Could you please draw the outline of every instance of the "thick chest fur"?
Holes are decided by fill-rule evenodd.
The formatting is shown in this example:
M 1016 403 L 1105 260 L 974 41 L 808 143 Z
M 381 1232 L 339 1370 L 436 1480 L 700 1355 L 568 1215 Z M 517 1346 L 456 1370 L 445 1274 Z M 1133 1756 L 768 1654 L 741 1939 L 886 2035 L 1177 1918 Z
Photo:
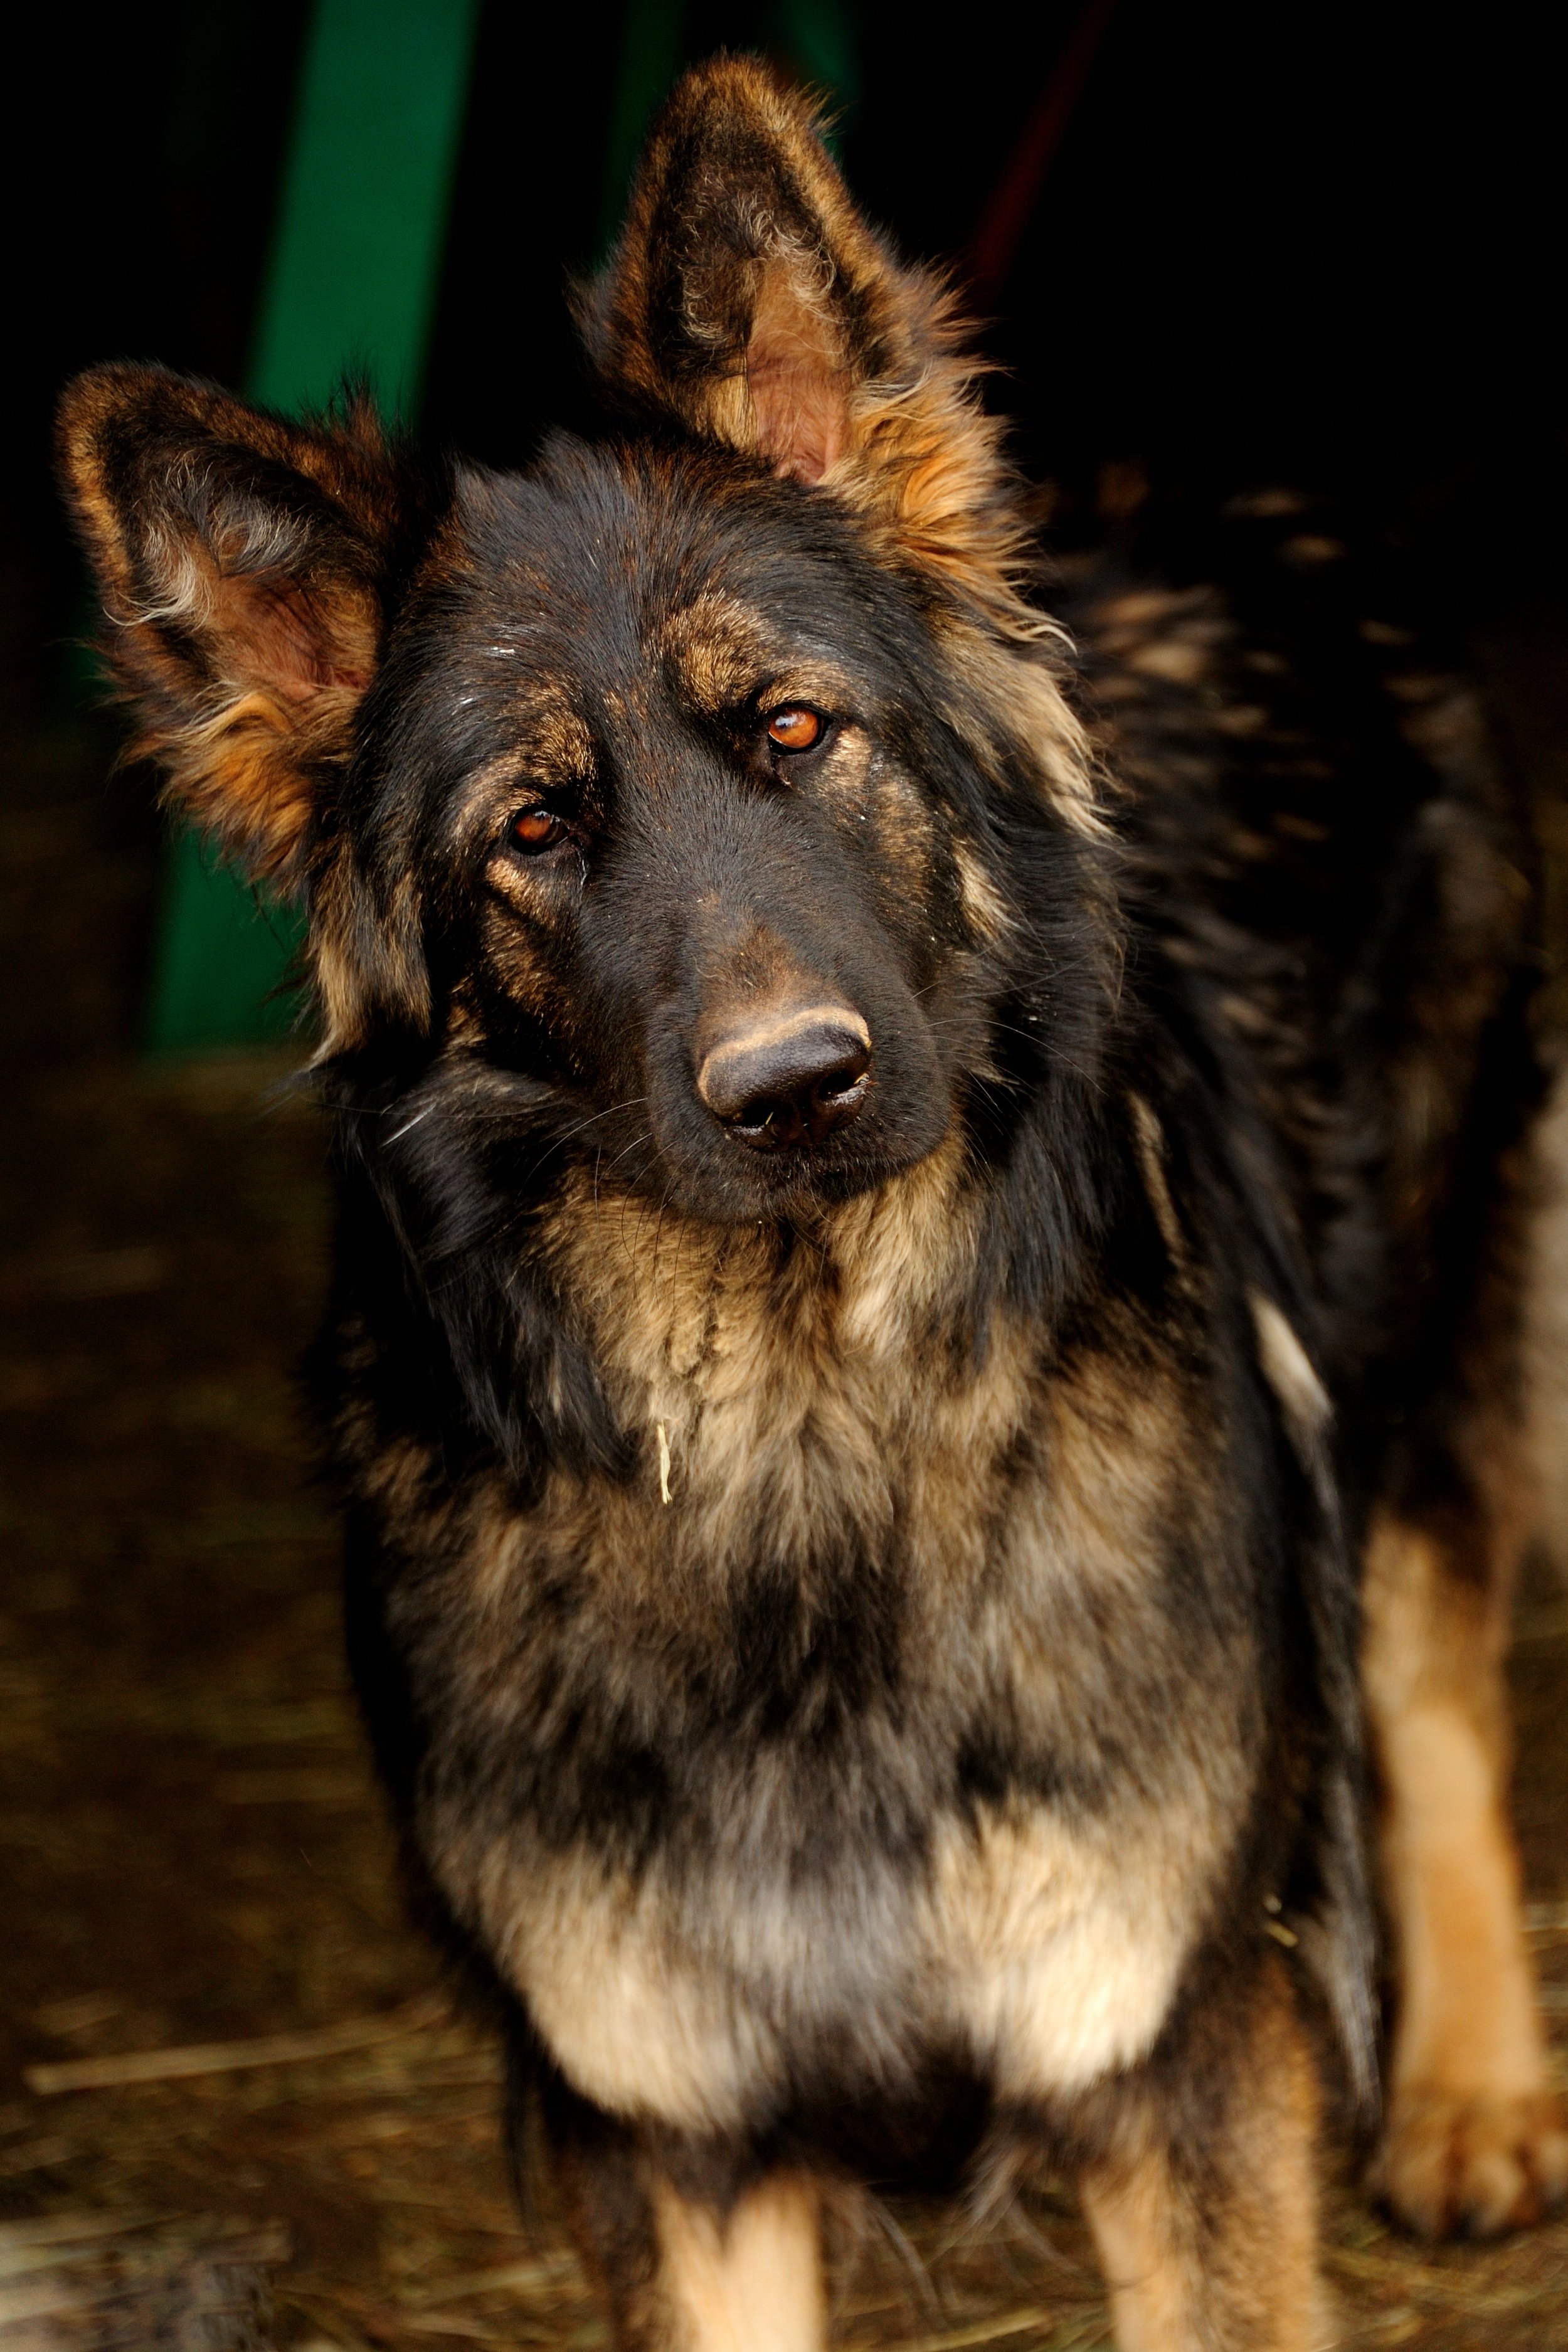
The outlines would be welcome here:
M 1110 1307 L 1099 1346 L 1047 1362 L 1039 1338 L 1000 1318 L 982 1360 L 952 1341 L 949 1309 L 975 1243 L 942 1155 L 906 1183 L 838 1213 L 815 1243 L 666 1224 L 637 1205 L 569 1197 L 545 1238 L 639 1455 L 628 1482 L 552 1474 L 527 1510 L 491 1478 L 444 1493 L 416 1450 L 385 1453 L 364 1479 L 404 1559 L 388 1608 L 427 1738 L 416 1797 L 417 1837 L 438 1884 L 521 1996 L 567 2077 L 602 2105 L 696 2129 L 756 2124 L 822 2096 L 897 2095 L 933 2064 L 965 2067 L 1020 2099 L 1068 2095 L 1151 2046 L 1215 1903 L 1250 1811 L 1262 1738 L 1258 1612 L 1245 1537 L 1224 1514 L 1225 1446 L 1210 1386 Z

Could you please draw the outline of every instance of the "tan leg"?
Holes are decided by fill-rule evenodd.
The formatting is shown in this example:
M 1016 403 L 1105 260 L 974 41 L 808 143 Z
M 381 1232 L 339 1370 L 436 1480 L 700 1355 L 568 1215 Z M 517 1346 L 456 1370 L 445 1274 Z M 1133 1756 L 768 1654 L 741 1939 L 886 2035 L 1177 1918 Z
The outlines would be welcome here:
M 1398 1975 L 1396 2021 L 1379 2185 L 1396 2213 L 1423 2233 L 1492 2232 L 1535 2219 L 1568 2189 L 1568 2125 L 1548 2085 L 1545 2042 L 1521 1916 L 1518 1863 L 1506 1812 L 1508 1744 L 1503 1669 L 1511 1577 L 1493 1572 L 1482 1582 L 1458 1576 L 1434 1535 L 1384 1514 L 1375 1521 L 1367 1559 L 1364 1673 L 1383 1801 L 1382 1852 Z
M 709 2177 L 678 2185 L 653 2148 L 629 2130 L 565 2095 L 558 2095 L 552 2122 L 555 2188 L 564 2195 L 564 2215 L 587 2267 L 601 2286 L 617 2352 L 822 2352 L 826 2335 L 818 2194 L 809 2178 L 784 2171 L 752 2181 L 738 2194 L 726 2186 L 722 2162 L 706 2167 Z
M 656 2192 L 657 2300 L 663 2310 L 669 2352 L 817 2352 L 826 2343 L 826 2326 L 820 2250 L 818 2201 L 810 2183 L 798 2176 L 778 2176 L 752 2189 L 724 2218 L 683 2201 L 665 2184 Z
M 1219 2105 L 1166 2120 L 1156 2115 L 1122 2158 L 1082 2183 L 1084 2201 L 1110 2288 L 1119 2352 L 1324 2352 L 1336 2339 L 1318 2273 L 1315 2149 L 1318 2095 L 1315 2074 L 1283 1972 L 1272 1971 L 1251 2038 L 1239 2053 L 1227 2095 Z

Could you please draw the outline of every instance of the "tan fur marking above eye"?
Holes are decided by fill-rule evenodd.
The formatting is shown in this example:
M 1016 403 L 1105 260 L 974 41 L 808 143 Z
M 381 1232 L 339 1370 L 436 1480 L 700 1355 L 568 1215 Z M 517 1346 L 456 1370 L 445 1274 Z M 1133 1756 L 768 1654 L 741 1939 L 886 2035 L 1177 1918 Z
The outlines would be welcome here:
M 531 794 L 591 783 L 595 766 L 593 738 L 580 716 L 568 703 L 547 691 L 521 704 L 515 721 L 516 740 L 510 748 L 466 777 L 452 821 L 456 839 L 469 851 L 480 850 L 489 835 L 494 851 L 500 850 L 509 819 Z M 533 905 L 538 894 L 530 891 L 524 878 L 514 871 L 504 875 L 492 872 L 514 898 L 522 892 L 525 903 Z
M 717 590 L 707 590 L 663 623 L 653 647 L 673 671 L 678 690 L 697 709 L 713 716 L 730 710 L 754 694 L 769 667 L 771 638 L 763 617 L 752 608 Z
M 771 669 L 760 690 L 759 700 L 765 710 L 795 703 L 805 703 L 835 718 L 843 719 L 848 716 L 856 698 L 855 688 L 847 674 L 823 660 L 815 660 L 809 667 L 802 666 Z
M 665 622 L 654 641 L 654 652 L 668 665 L 677 692 L 692 707 L 709 715 L 726 715 L 749 703 L 764 711 L 792 702 L 803 702 L 841 719 L 850 709 L 855 695 L 847 675 L 824 661 L 814 661 L 810 667 L 780 666 L 778 641 L 760 613 L 717 590 L 708 590 Z
M 520 758 L 529 774 L 542 779 L 566 781 L 585 778 L 594 765 L 594 743 L 589 730 L 563 688 L 540 685 L 509 705 L 509 715 L 517 731 Z

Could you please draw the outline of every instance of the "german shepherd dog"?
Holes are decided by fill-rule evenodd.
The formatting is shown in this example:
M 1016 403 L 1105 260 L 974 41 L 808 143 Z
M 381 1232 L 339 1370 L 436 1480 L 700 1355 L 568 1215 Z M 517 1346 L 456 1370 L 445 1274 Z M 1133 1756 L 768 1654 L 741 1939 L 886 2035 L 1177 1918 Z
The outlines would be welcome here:
M 1568 2181 L 1568 2137 L 1550 2092 L 1503 1808 L 1502 1651 L 1511 1565 L 1531 1528 L 1516 1332 L 1535 1076 L 1526 1034 L 1528 897 L 1506 794 L 1462 693 L 1393 656 L 1405 732 L 1368 721 L 1373 686 L 1313 719 L 1285 653 L 1249 654 L 1215 604 L 1090 564 L 1067 583 L 1070 633 L 1035 602 L 1026 515 L 940 286 L 898 260 L 855 211 L 805 103 L 759 64 L 721 59 L 682 83 L 651 136 L 620 247 L 582 310 L 607 423 L 514 476 L 424 461 L 385 441 L 364 401 L 296 424 L 150 366 L 94 370 L 66 395 L 62 464 L 109 614 L 111 658 L 175 801 L 256 875 L 303 897 L 342 1183 L 341 1243 L 320 1381 L 348 1507 L 350 1639 L 387 1776 L 428 1889 L 510 2004 L 517 2083 L 623 2347 L 802 2352 L 825 2341 L 821 2213 L 835 2184 L 954 2181 L 990 2196 L 1038 2163 L 1079 2183 L 1129 2352 L 1304 2352 L 1332 2338 L 1314 2252 L 1320 2047 L 1363 2103 L 1376 2079 L 1373 1934 L 1362 1850 L 1365 1786 L 1377 1785 L 1399 1992 L 1381 2179 L 1393 2207 L 1423 2230 L 1497 2229 L 1537 2214 Z

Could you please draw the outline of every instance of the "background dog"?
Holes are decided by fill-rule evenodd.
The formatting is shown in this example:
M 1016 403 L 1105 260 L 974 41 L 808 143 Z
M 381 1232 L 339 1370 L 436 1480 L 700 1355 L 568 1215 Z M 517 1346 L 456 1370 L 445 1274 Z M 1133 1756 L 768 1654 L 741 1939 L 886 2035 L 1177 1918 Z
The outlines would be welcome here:
M 1502 2226 L 1562 2191 L 1568 2146 L 1545 2082 L 1501 1809 L 1499 1664 L 1511 1566 L 1532 1525 L 1518 1322 L 1535 1070 L 1526 1027 L 1528 903 L 1508 802 L 1462 694 L 1361 647 L 1408 683 L 1402 734 L 1331 630 L 1302 680 L 1205 604 L 1085 565 L 1069 590 L 1093 693 L 1030 595 L 1024 516 L 938 289 L 897 264 L 852 209 L 800 103 L 756 68 L 720 63 L 683 84 L 653 136 L 622 244 L 584 320 L 617 430 L 551 447 L 526 478 L 427 467 L 386 446 L 363 408 L 300 427 L 153 369 L 96 371 L 67 398 L 65 469 L 113 625 L 111 655 L 176 794 L 238 855 L 305 895 L 345 1192 L 336 1300 L 319 1376 L 349 1499 L 351 1623 L 362 1688 L 421 1872 L 457 1934 L 512 2001 L 518 2061 L 626 2342 L 802 2346 L 821 2338 L 817 2204 L 829 2178 L 1005 2179 L 1047 2159 L 1080 2179 L 1129 2345 L 1305 2346 L 1326 2338 L 1312 2256 L 1315 2083 L 1287 1951 L 1328 2009 L 1354 2097 L 1372 2088 L 1371 1940 L 1361 1866 L 1354 1556 L 1368 1560 L 1366 1658 L 1403 1989 L 1384 2179 L 1421 2224 Z

